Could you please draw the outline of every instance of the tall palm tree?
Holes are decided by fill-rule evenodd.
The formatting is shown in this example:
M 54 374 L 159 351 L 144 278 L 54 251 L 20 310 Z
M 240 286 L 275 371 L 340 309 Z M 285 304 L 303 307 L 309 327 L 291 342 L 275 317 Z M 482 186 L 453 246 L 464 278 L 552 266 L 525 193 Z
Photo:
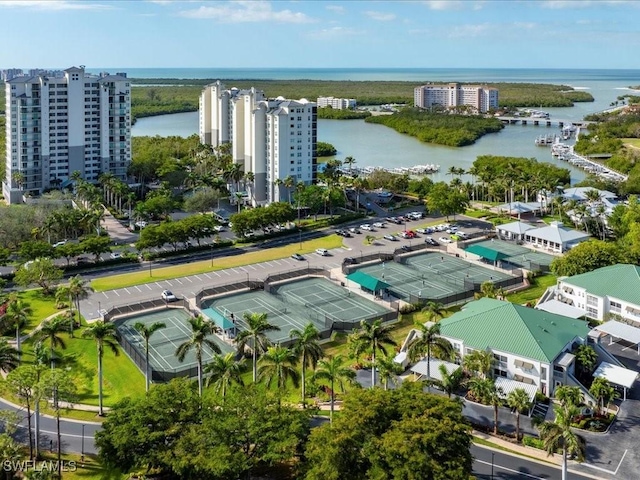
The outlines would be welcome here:
M 453 348 L 450 342 L 440 336 L 440 323 L 428 322 L 424 324 L 418 322 L 417 326 L 420 334 L 408 345 L 408 355 L 411 360 L 415 361 L 426 354 L 427 364 L 427 381 L 431 383 L 430 366 L 430 361 L 432 352 L 440 358 L 447 359 L 451 359 L 454 353 Z
M 351 175 L 352 174 L 353 166 L 356 162 L 357 163 L 355 158 L 351 156 L 347 156 L 344 160 L 342 164 L 347 165 L 349 175 Z
M 68 319 L 61 315 L 59 315 L 51 319 L 44 321 L 34 336 L 35 340 L 49 341 L 50 357 L 50 362 L 52 370 L 55 366 L 55 360 L 54 349 L 58 347 L 66 350 L 66 344 L 64 340 L 60 335 L 68 331 Z
M 395 362 L 393 354 L 381 356 L 377 359 L 377 368 L 379 372 L 380 382 L 383 386 L 384 390 L 388 390 L 389 382 L 390 382 L 397 386 L 399 380 L 397 376 L 404 370 L 401 365 Z
M 438 368 L 440 373 L 441 379 L 438 383 L 439 387 L 447 394 L 449 398 L 455 393 L 459 390 L 464 383 L 465 377 L 463 369 L 460 367 L 450 373 L 445 366 L 441 364 Z
M 264 353 L 270 344 L 270 342 L 266 335 L 269 332 L 276 331 L 280 331 L 280 328 L 267 322 L 267 313 L 256 313 L 244 312 L 243 318 L 247 326 L 237 335 L 235 340 L 238 350 L 243 354 L 245 347 L 249 347 L 252 351 L 253 378 L 253 382 L 257 383 L 257 357 L 259 353 Z
M 494 412 L 494 434 L 498 435 L 498 419 L 499 407 L 502 400 L 503 392 L 501 388 L 497 387 L 493 378 L 474 378 L 469 381 L 470 393 L 478 400 L 485 404 L 493 406 Z
M 559 406 L 554 409 L 555 417 L 554 421 L 548 421 L 541 424 L 539 428 L 540 436 L 548 455 L 552 455 L 558 448 L 562 448 L 562 480 L 566 480 L 567 476 L 567 454 L 574 455 L 578 461 L 584 460 L 586 446 L 583 438 L 572 431 L 572 418 L 579 414 L 579 410 L 576 406 L 568 404 L 569 405 Z
M 290 205 L 291 203 L 291 198 L 292 188 L 295 186 L 296 182 L 295 178 L 291 175 L 288 175 L 283 181 L 283 186 L 288 189 L 287 190 L 288 196 L 288 201 Z
M 572 406 L 579 407 L 583 402 L 582 392 L 579 387 L 573 387 L 565 385 L 559 387 L 555 389 L 554 395 L 556 399 L 563 407 L 568 406 Z
M 194 350 L 198 369 L 198 387 L 199 395 L 202 395 L 203 380 L 202 357 L 204 348 L 207 347 L 215 353 L 220 354 L 221 350 L 217 343 L 207 337 L 216 332 L 216 327 L 214 323 L 204 319 L 202 315 L 199 315 L 194 318 L 189 318 L 189 323 L 192 331 L 190 338 L 177 347 L 175 354 L 179 361 L 183 362 L 186 356 L 192 349 Z
M 491 351 L 481 350 L 475 350 L 464 355 L 463 364 L 466 370 L 477 374 L 481 376 L 481 378 L 487 378 L 491 373 L 495 360 Z
M 246 364 L 243 357 L 236 361 L 235 353 L 228 353 L 224 355 L 214 355 L 209 363 L 204 368 L 204 372 L 209 375 L 205 381 L 208 388 L 212 383 L 217 394 L 221 392 L 224 399 L 229 386 L 233 383 L 244 385 L 242 375 L 246 369 Z
M 4 370 L 3 371 L 7 372 L 16 368 L 19 364 L 19 359 L 17 350 L 12 347 L 5 339 L 0 339 L 0 371 Z
M 77 313 L 77 322 L 79 326 L 81 321 L 80 314 L 80 301 L 87 298 L 92 289 L 87 285 L 87 281 L 83 279 L 79 274 L 70 279 L 68 288 L 70 297 L 72 300 Z M 75 321 L 70 321 L 70 334 L 73 338 L 74 325 Z
M 324 380 L 328 381 L 331 394 L 330 399 L 330 422 L 332 422 L 334 410 L 335 394 L 335 386 L 338 385 L 343 392 L 346 383 L 353 384 L 356 376 L 356 372 L 350 368 L 346 367 L 344 358 L 341 355 L 318 361 L 318 367 L 314 375 L 314 379 Z
M 99 415 L 104 416 L 103 405 L 103 372 L 102 363 L 105 346 L 111 350 L 116 356 L 119 355 L 118 344 L 116 336 L 116 329 L 115 324 L 106 322 L 102 320 L 97 320 L 82 331 L 82 336 L 86 338 L 91 338 L 95 340 L 97 348 L 98 363 L 99 401 Z
M 527 393 L 523 388 L 517 388 L 509 393 L 507 397 L 507 404 L 513 409 L 515 409 L 516 415 L 516 443 L 520 443 L 520 415 L 521 411 L 527 411 L 531 406 L 531 402 Z
M 155 322 L 149 325 L 142 322 L 136 322 L 134 325 L 134 329 L 140 333 L 144 340 L 145 344 L 145 380 L 146 392 L 149 392 L 150 382 L 149 353 L 149 344 L 151 336 L 157 331 L 161 329 L 166 328 L 166 324 L 163 322 Z
M 361 330 L 355 333 L 355 352 L 357 356 L 365 351 L 370 351 L 372 356 L 372 389 L 376 384 L 376 355 L 379 350 L 385 354 L 388 352 L 385 346 L 396 346 L 397 342 L 393 338 L 391 334 L 392 327 L 383 325 L 381 319 L 377 319 L 370 324 L 363 320 L 360 322 Z
M 269 347 L 259 360 L 258 378 L 265 381 L 267 387 L 271 387 L 272 383 L 275 381 L 279 394 L 285 389 L 287 381 L 291 380 L 294 386 L 298 387 L 300 380 L 300 375 L 296 368 L 298 359 L 295 351 L 286 347 L 278 345 Z
M 311 368 L 315 370 L 317 363 L 322 357 L 323 351 L 318 342 L 320 337 L 318 329 L 310 322 L 302 331 L 295 329 L 290 331 L 289 336 L 295 340 L 293 347 L 294 351 L 299 357 L 301 364 L 301 376 L 302 400 L 303 408 L 306 408 L 306 369 Z
M 618 397 L 619 395 L 615 389 L 609 382 L 609 381 L 603 378 L 595 378 L 588 392 L 597 400 L 597 413 L 600 415 L 612 400 Z
M 29 317 L 32 311 L 29 305 L 25 302 L 19 299 L 16 294 L 10 294 L 4 318 L 11 327 L 15 329 L 16 339 L 16 349 L 18 353 L 18 360 L 20 360 L 21 352 L 21 332 L 28 323 Z

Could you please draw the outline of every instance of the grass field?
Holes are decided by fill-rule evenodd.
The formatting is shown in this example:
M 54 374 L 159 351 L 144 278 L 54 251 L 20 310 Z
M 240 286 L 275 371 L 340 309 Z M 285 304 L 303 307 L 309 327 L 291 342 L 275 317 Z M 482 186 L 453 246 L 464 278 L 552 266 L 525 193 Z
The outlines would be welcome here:
M 548 287 L 555 285 L 557 281 L 557 277 L 551 274 L 535 277 L 533 280 L 530 288 L 513 294 L 507 295 L 507 300 L 513 303 L 520 304 L 525 304 L 529 302 L 534 303 L 539 299 Z
M 634 148 L 640 149 L 640 139 L 638 138 L 621 138 L 622 142 L 626 145 L 628 145 Z
M 96 291 L 109 290 L 180 277 L 269 261 L 288 257 L 294 253 L 309 253 L 318 248 L 332 249 L 342 246 L 342 238 L 336 234 L 302 242 L 302 248 L 296 243 L 285 246 L 214 259 L 213 266 L 211 260 L 206 260 L 170 267 L 157 268 L 150 272 L 146 270 L 100 278 L 92 281 L 92 288 Z
M 34 289 L 18 292 L 18 298 L 28 304 L 32 311 L 28 324 L 25 328 L 23 333 L 31 331 L 43 321 L 46 318 L 60 311 L 55 306 L 55 300 L 53 296 L 47 296 L 43 295 L 41 289 Z

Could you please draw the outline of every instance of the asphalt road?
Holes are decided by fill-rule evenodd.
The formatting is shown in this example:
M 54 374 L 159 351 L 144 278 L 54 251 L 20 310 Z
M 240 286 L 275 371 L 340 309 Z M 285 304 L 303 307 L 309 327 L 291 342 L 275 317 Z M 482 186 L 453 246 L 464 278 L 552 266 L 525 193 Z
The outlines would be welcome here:
M 97 453 L 97 449 L 94 442 L 94 435 L 101 427 L 99 423 L 89 422 L 85 422 L 61 418 L 60 425 L 63 452 L 90 453 L 90 454 Z M 56 421 L 54 417 L 41 415 L 40 426 L 40 445 L 41 449 L 48 450 L 52 448 L 57 451 L 57 436 Z M 17 408 L 0 398 L 0 409 L 4 410 L 17 411 L 22 416 L 22 420 L 18 425 L 17 436 L 18 440 L 24 443 L 28 443 L 27 420 L 26 409 L 22 408 Z M 32 411 L 32 429 L 34 415 Z

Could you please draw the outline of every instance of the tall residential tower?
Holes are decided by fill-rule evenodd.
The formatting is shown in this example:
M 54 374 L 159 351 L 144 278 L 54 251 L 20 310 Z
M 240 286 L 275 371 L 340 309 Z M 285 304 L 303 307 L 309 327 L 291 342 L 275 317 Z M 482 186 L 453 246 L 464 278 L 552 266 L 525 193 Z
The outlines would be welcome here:
M 54 77 L 44 75 L 15 77 L 6 83 L 6 176 L 3 185 L 4 198 L 10 203 L 20 203 L 23 194 L 39 194 L 48 189 L 68 184 L 73 173 L 77 171 L 84 180 L 95 182 L 100 174 L 108 172 L 121 179 L 126 179 L 128 167 L 131 161 L 131 107 L 130 84 L 125 73 L 90 75 L 81 66 L 64 70 L 63 75 Z
M 288 189 L 281 184 L 289 175 L 298 183 L 310 184 L 316 179 L 317 145 L 317 108 L 315 103 L 305 100 L 288 100 L 283 98 L 267 99 L 262 91 L 253 88 L 245 90 L 228 89 L 219 81 L 205 87 L 200 97 L 199 124 L 200 139 L 202 143 L 215 146 L 231 142 L 233 162 L 242 165 L 245 173 L 250 172 L 254 173 L 254 182 L 250 187 L 252 204 L 259 205 L 285 200 L 288 196 Z

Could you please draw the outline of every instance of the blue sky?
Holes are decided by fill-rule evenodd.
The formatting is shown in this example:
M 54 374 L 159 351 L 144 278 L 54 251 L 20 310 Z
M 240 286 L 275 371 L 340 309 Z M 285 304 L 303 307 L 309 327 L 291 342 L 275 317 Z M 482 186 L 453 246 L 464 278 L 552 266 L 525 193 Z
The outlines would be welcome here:
M 83 64 L 89 68 L 110 67 L 331 68 L 392 68 L 640 68 L 638 49 L 640 45 L 640 1 L 591 1 L 583 0 L 517 1 L 446 0 L 430 1 L 257 1 L 81 0 L 0 0 L 0 17 L 4 29 L 0 58 L 0 68 L 65 67 Z

